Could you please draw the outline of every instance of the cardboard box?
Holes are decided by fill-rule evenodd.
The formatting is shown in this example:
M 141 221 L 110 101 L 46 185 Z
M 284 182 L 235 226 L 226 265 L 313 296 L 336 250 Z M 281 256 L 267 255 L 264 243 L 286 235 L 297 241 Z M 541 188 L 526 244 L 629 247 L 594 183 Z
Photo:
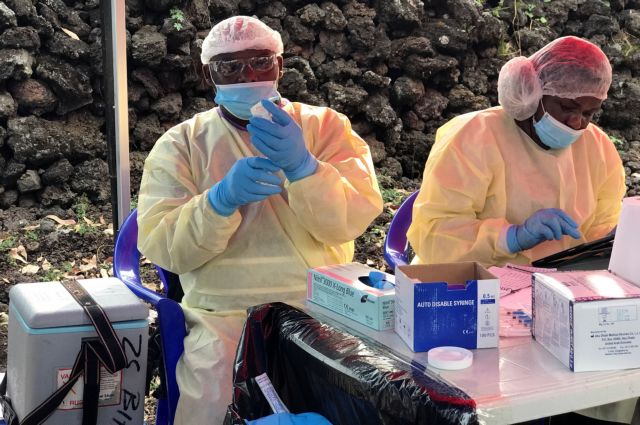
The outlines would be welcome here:
M 420 352 L 439 346 L 455 346 L 474 349 L 497 347 L 499 326 L 499 280 L 479 264 L 472 262 L 444 264 L 400 266 L 396 268 L 396 311 L 395 330 L 413 351 Z
M 389 289 L 376 289 L 371 286 L 367 285 L 369 272 L 376 270 L 365 265 L 357 263 L 348 263 L 350 264 L 325 266 L 309 270 L 307 299 L 319 305 L 341 314 L 360 323 L 377 330 L 393 329 L 394 325 L 394 298 L 395 290 L 393 286 L 394 276 L 385 274 Z
M 573 371 L 597 371 L 640 367 L 640 288 L 608 271 L 585 271 L 542 273 L 534 273 L 533 288 L 533 337 Z

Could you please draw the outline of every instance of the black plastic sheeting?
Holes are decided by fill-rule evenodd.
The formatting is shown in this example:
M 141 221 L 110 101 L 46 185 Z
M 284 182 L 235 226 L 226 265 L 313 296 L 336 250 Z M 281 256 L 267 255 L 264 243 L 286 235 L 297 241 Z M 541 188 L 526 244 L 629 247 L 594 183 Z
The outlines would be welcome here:
M 318 321 L 300 310 L 283 303 L 271 303 L 251 308 L 238 348 L 234 369 L 234 387 L 233 404 L 229 407 L 225 425 L 243 424 L 241 419 L 256 419 L 273 413 L 253 377 L 266 372 L 284 403 L 292 413 L 316 412 L 324 416 L 335 425 L 466 424 L 478 424 L 474 400 L 461 390 L 445 382 L 418 364 L 411 364 L 395 355 L 376 342 L 367 338 L 355 336 L 329 324 Z

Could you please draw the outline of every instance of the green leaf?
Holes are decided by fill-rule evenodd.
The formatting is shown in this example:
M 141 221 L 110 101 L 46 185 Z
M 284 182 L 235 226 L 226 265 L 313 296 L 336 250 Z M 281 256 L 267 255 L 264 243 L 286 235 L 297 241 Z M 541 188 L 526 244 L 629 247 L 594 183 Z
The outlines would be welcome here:
M 547 23 L 547 19 L 543 16 L 544 17 L 540 17 L 539 20 L 542 24 L 546 24 Z

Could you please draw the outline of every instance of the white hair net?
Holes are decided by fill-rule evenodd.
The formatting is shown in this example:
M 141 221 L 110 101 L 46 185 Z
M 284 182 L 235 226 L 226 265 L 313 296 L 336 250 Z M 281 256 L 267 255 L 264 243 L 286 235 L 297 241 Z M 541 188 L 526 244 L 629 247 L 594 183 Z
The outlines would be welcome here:
M 218 54 L 235 52 L 250 49 L 263 50 L 270 50 L 277 54 L 283 54 L 283 45 L 281 37 L 279 33 L 269 27 L 259 19 L 247 16 L 235 16 L 217 23 L 211 30 L 202 43 L 201 62 L 205 64 L 209 63 L 210 59 Z
M 524 57 L 517 57 L 510 60 L 501 68 L 498 80 L 498 98 L 506 113 L 517 120 L 524 120 L 533 116 L 543 95 L 548 95 L 571 99 L 586 96 L 594 97 L 603 100 L 607 98 L 607 93 L 612 80 L 612 69 L 608 59 L 601 49 L 589 41 L 573 36 L 568 36 L 554 40 L 528 58 Z

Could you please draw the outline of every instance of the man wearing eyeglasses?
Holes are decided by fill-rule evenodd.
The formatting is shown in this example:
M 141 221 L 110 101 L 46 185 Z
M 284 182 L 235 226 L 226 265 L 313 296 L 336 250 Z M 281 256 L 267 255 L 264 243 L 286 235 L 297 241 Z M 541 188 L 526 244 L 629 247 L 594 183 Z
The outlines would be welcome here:
M 175 424 L 221 424 L 232 393 L 232 369 L 233 359 L 248 307 L 270 301 L 303 302 L 307 268 L 352 261 L 354 241 L 381 211 L 382 202 L 368 146 L 352 129 L 348 118 L 331 109 L 287 101 L 277 92 L 277 84 L 283 73 L 283 47 L 280 35 L 255 18 L 236 16 L 216 24 L 203 42 L 201 59 L 206 77 L 212 85 L 218 107 L 199 114 L 167 131 L 157 142 L 146 160 L 138 201 L 139 249 L 153 263 L 178 274 L 185 294 L 182 303 L 189 330 L 185 343 L 185 351 L 178 365 L 177 378 L 181 392 Z M 266 111 L 265 118 L 253 117 L 250 109 L 258 103 Z

